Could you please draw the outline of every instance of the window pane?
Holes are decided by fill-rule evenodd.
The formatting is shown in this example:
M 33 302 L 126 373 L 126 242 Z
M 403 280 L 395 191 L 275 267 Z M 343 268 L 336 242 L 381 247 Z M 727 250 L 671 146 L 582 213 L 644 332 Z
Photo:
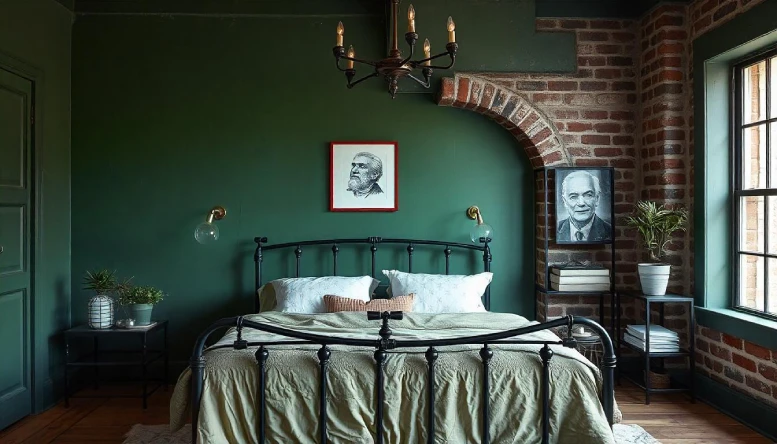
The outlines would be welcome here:
M 771 104 L 771 109 L 770 118 L 777 117 L 777 57 L 771 59 L 771 82 L 770 86 Z
M 755 256 L 745 255 L 740 255 L 739 304 L 741 306 L 759 310 L 763 310 L 764 306 L 764 258 Z
M 767 311 L 773 314 L 777 314 L 777 259 L 767 258 L 769 274 L 769 306 Z
M 744 123 L 748 123 L 767 119 L 766 118 L 766 60 L 744 69 L 743 76 L 743 85 L 744 113 L 743 117 Z
M 770 179 L 769 188 L 777 188 L 777 123 L 775 123 L 770 125 L 770 130 L 771 132 L 769 154 L 771 167 L 771 175 Z
M 768 252 L 770 253 L 777 254 L 777 197 L 773 196 L 767 197 L 769 206 L 768 211 L 769 215 L 768 219 L 769 227 Z M 777 282 L 777 275 L 775 275 L 775 282 Z
M 740 219 L 740 250 L 745 251 L 763 253 L 765 244 L 764 205 L 764 196 L 748 196 L 741 198 Z
M 743 175 L 742 180 L 742 189 L 766 188 L 766 125 L 759 125 L 744 130 L 742 162 Z

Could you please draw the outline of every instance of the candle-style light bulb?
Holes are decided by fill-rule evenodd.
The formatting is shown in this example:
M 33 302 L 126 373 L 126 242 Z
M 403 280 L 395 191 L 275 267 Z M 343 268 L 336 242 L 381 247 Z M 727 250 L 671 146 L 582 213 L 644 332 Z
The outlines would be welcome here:
M 427 59 L 431 57 L 431 47 L 429 39 L 427 37 L 424 42 L 424 46 L 423 46 L 425 58 Z M 423 65 L 430 65 L 430 60 L 426 60 Z
M 449 44 L 455 42 L 455 23 L 452 18 L 452 17 L 449 16 L 447 22 L 447 27 L 449 40 Z
M 337 36 L 337 42 L 336 46 L 343 46 L 343 43 L 344 27 L 342 23 L 343 22 L 339 22 L 336 30 Z
M 352 45 L 350 45 L 347 54 L 348 57 L 353 58 L 355 57 L 355 51 Z M 352 60 L 348 60 L 347 68 L 349 69 L 353 69 L 354 65 L 354 61 Z
M 415 12 L 414 8 L 412 4 L 409 5 L 408 14 L 408 32 L 413 33 L 411 32 L 415 32 Z

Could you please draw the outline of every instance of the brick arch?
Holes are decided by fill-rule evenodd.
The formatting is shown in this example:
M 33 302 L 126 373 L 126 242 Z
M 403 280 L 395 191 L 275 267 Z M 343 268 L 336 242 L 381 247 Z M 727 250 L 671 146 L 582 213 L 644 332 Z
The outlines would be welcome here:
M 547 116 L 522 95 L 486 79 L 475 76 L 458 74 L 453 78 L 443 78 L 441 88 L 437 98 L 438 105 L 469 109 L 489 117 L 512 133 L 526 153 L 533 167 L 571 165 L 570 157 L 557 129 Z

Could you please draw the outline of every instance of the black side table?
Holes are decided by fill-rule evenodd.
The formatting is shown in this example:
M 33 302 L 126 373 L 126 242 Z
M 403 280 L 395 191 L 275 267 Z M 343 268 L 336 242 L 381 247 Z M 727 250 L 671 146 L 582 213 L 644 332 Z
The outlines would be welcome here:
M 620 337 L 618 342 L 637 352 L 644 360 L 644 386 L 638 376 L 634 377 L 625 372 L 619 372 L 626 378 L 641 388 L 645 391 L 645 404 L 650 404 L 650 393 L 690 392 L 692 401 L 695 402 L 695 384 L 694 380 L 695 370 L 695 328 L 694 297 L 669 294 L 658 296 L 645 295 L 640 292 L 620 292 L 619 296 L 627 296 L 645 302 L 645 326 L 646 330 L 645 337 L 645 351 L 625 341 Z M 650 352 L 651 304 L 659 304 L 659 324 L 663 326 L 665 321 L 664 310 L 664 303 L 688 303 L 689 333 L 689 343 L 687 348 L 681 348 L 676 352 Z M 689 386 L 685 388 L 667 388 L 659 389 L 651 387 L 649 375 L 651 358 L 659 358 L 663 368 L 663 358 L 671 358 L 673 357 L 687 357 L 689 364 Z M 618 322 L 620 326 L 620 310 L 617 310 Z
M 167 390 L 168 372 L 167 320 L 159 320 L 145 327 L 98 329 L 93 329 L 86 325 L 74 327 L 64 332 L 65 342 L 65 366 L 64 390 L 65 406 L 69 407 L 69 376 L 70 370 L 76 368 L 90 367 L 94 368 L 94 388 L 99 389 L 99 367 L 140 366 L 142 370 L 142 394 L 129 397 L 142 397 L 143 408 L 147 409 L 147 398 L 158 389 L 163 386 Z M 102 338 L 106 340 L 112 338 L 127 341 L 127 337 L 134 337 L 140 340 L 140 350 L 100 350 L 98 341 Z M 77 337 L 93 337 L 93 352 L 88 355 L 71 360 L 70 353 L 71 339 Z M 164 375 L 162 380 L 156 379 L 149 379 L 147 366 L 160 358 L 164 358 Z M 159 349 L 149 350 L 148 346 L 149 338 L 154 332 L 163 332 L 163 337 Z M 148 381 L 157 381 L 160 382 L 149 391 L 148 386 Z M 107 355 L 117 355 L 122 359 L 103 360 Z M 126 359 L 133 354 L 141 355 L 136 359 Z M 111 397 L 109 396 L 83 396 L 87 397 Z

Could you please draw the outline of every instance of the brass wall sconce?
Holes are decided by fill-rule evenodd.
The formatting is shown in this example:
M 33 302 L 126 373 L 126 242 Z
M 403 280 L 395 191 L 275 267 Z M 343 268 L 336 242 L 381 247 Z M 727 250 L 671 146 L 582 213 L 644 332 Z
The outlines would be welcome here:
M 473 243 L 484 243 L 488 240 L 489 242 L 493 237 L 494 232 L 492 227 L 484 222 L 479 207 L 475 206 L 470 206 L 466 212 L 468 218 L 477 221 L 470 231 L 470 237 Z
M 194 233 L 195 239 L 201 244 L 208 244 L 217 241 L 219 237 L 219 229 L 217 225 L 213 223 L 214 219 L 219 220 L 223 219 L 226 215 L 226 211 L 222 206 L 217 206 L 210 210 L 205 221 L 197 226 Z

